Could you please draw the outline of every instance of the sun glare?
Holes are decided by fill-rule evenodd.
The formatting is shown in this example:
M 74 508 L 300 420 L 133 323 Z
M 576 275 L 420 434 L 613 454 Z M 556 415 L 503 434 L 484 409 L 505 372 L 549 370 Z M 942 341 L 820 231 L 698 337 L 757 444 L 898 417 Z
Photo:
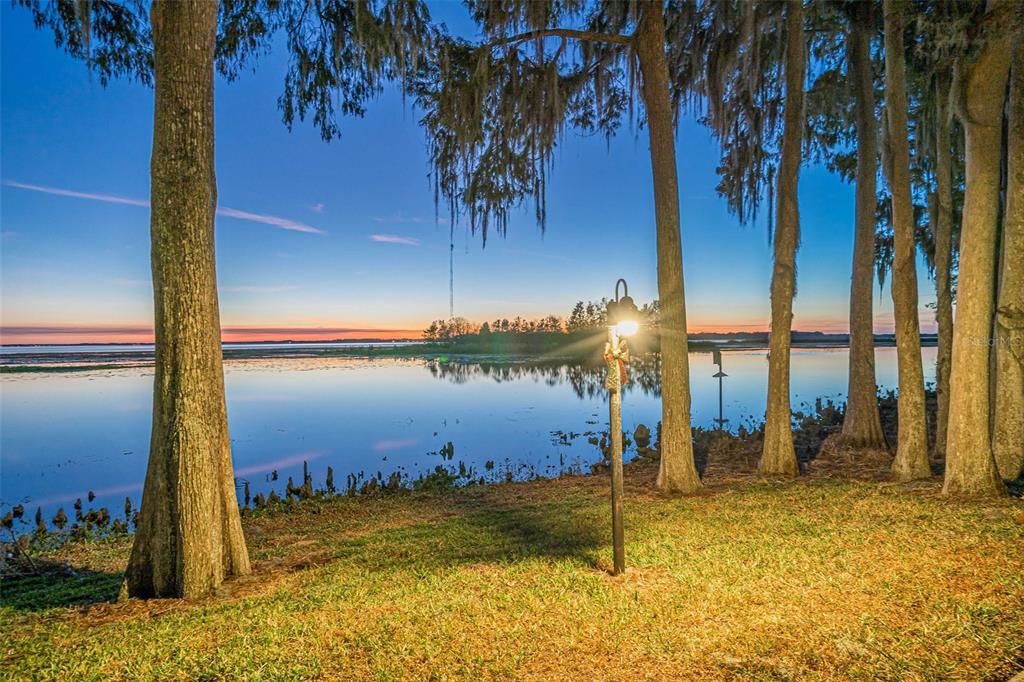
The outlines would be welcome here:
M 616 326 L 616 332 L 619 336 L 626 337 L 633 336 L 639 330 L 639 325 L 637 321 L 633 320 L 620 321 Z

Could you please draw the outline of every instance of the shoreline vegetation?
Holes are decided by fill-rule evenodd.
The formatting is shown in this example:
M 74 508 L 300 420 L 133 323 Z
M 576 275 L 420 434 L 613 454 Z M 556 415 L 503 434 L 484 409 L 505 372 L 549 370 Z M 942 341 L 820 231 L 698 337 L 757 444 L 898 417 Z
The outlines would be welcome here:
M 224 361 L 262 359 L 358 357 L 365 358 L 485 359 L 491 361 L 519 361 L 539 358 L 598 362 L 605 338 L 602 330 L 584 332 L 538 332 L 475 334 L 444 340 L 371 341 L 288 341 L 223 343 Z M 0 356 L 0 374 L 47 372 L 67 372 L 152 367 L 154 355 L 151 344 L 62 344 L 50 346 L 44 352 L 32 352 L 38 346 L 3 346 L 3 348 L 20 348 L 19 352 Z M 688 344 L 689 352 L 764 350 L 768 348 L 768 333 L 736 333 L 692 334 Z M 793 332 L 792 348 L 797 349 L 833 349 L 848 348 L 848 335 L 817 332 Z M 653 332 L 631 340 L 635 354 L 658 353 L 657 333 Z M 893 335 L 875 335 L 875 347 L 891 347 L 895 345 Z M 83 346 L 94 347 L 112 346 L 120 350 L 94 350 L 86 354 L 77 349 Z M 922 347 L 936 346 L 934 336 L 922 335 Z M 124 350 L 120 348 L 135 346 L 139 349 Z M 49 350 L 58 347 L 60 351 Z
M 315 481 L 304 461 L 301 479 L 270 471 L 262 485 L 258 479 L 235 478 L 235 486 L 243 514 L 278 508 L 291 508 L 300 501 L 338 497 L 372 497 L 382 494 L 430 491 L 451 491 L 462 488 L 607 473 L 610 463 L 608 429 L 553 430 L 550 437 L 565 445 L 593 446 L 593 457 L 564 460 L 555 472 L 544 472 L 509 459 L 472 464 L 456 457 L 456 446 L 450 441 L 434 453 L 442 462 L 414 476 L 406 469 L 336 472 L 328 465 L 324 482 Z M 0 520 L 0 555 L 13 563 L 0 563 L 0 577 L 18 575 L 18 569 L 32 568 L 32 553 L 55 549 L 65 544 L 127 534 L 138 525 L 138 507 L 125 497 L 123 516 L 116 508 L 93 507 L 94 494 L 90 491 L 72 504 L 44 509 L 26 500 L 6 505 L 6 513 Z M 894 391 L 878 393 L 877 402 L 886 446 L 866 453 L 845 443 L 841 432 L 846 406 L 823 397 L 801 405 L 793 412 L 792 427 L 796 455 L 801 474 L 807 473 L 813 464 L 840 455 L 846 463 L 871 469 L 891 459 L 897 436 L 898 400 Z M 723 459 L 728 467 L 754 466 L 764 441 L 765 421 L 748 418 L 739 420 L 737 428 L 693 427 L 693 444 L 696 467 L 702 478 L 715 461 Z M 623 431 L 623 443 L 629 464 L 658 463 L 661 449 L 661 422 L 652 425 L 638 424 L 633 432 Z M 926 392 L 929 444 L 934 448 L 937 399 L 934 390 Z M 941 476 L 945 462 L 937 454 L 929 461 L 932 475 Z M 1024 497 L 1024 478 L 1008 484 L 1011 496 Z M 641 372 L 636 381 L 642 385 L 648 384 Z
M 359 357 L 408 357 L 445 360 L 450 358 L 485 359 L 489 361 L 558 360 L 600 364 L 607 331 L 607 299 L 586 302 L 578 301 L 567 318 L 552 315 L 532 320 L 519 317 L 474 323 L 462 317 L 434 321 L 422 332 L 421 339 L 376 339 L 304 341 L 289 340 L 221 343 L 224 361 L 259 359 Z M 8 345 L 0 349 L 19 349 L 0 356 L 0 373 L 69 372 L 152 366 L 154 359 L 153 344 L 98 344 Z M 687 336 L 688 352 L 712 352 L 716 350 L 763 350 L 769 347 L 769 331 L 693 332 Z M 659 301 L 651 301 L 638 309 L 641 333 L 629 340 L 632 355 L 660 354 L 661 308 Z M 812 331 L 791 331 L 791 348 L 816 349 L 849 348 L 850 335 Z M 895 334 L 876 334 L 873 339 L 876 347 L 895 347 Z M 922 334 L 921 347 L 937 345 L 937 335 Z M 81 347 L 89 347 L 88 362 L 82 362 Z M 109 351 L 91 349 L 111 347 Z
M 481 486 L 453 463 L 418 481 L 325 485 L 289 481 L 286 494 L 244 504 L 241 520 L 254 562 L 252 576 L 227 581 L 213 597 L 193 602 L 176 599 L 116 601 L 132 537 L 128 522 L 101 512 L 76 510 L 77 531 L 27 533 L 3 572 L 0 605 L 7 636 L 0 653 L 3 669 L 34 679 L 138 679 L 235 677 L 389 679 L 429 679 L 442 673 L 466 678 L 615 676 L 643 677 L 1006 679 L 1020 670 L 1024 624 L 1018 614 L 1024 595 L 1024 510 L 1016 498 L 963 502 L 940 497 L 941 477 L 900 485 L 889 479 L 889 450 L 868 458 L 841 443 L 842 408 L 825 402 L 794 420 L 794 439 L 805 476 L 796 481 L 766 480 L 756 472 L 764 426 L 733 433 L 696 429 L 693 443 L 706 491 L 696 496 L 667 496 L 654 490 L 658 441 L 631 434 L 637 455 L 626 467 L 629 570 L 612 577 L 605 468 L 513 483 L 498 476 Z M 895 437 L 896 400 L 890 393 L 878 402 L 887 434 Z M 4 522 L 10 535 L 28 518 Z M 501 646 L 511 636 L 522 645 Z
M 359 497 L 412 491 L 439 490 L 605 473 L 610 465 L 608 429 L 586 428 L 582 431 L 559 429 L 550 432 L 551 439 L 567 446 L 577 444 L 584 449 L 591 447 L 591 456 L 563 458 L 558 468 L 544 471 L 510 458 L 474 463 L 457 458 L 455 444 L 449 441 L 432 454 L 442 462 L 413 475 L 405 468 L 335 472 L 329 465 L 323 482 L 314 480 L 304 460 L 301 478 L 280 474 L 276 469 L 267 473 L 264 480 L 235 477 L 234 486 L 243 515 L 313 498 L 328 499 L 336 496 Z M 138 502 L 125 497 L 123 517 L 116 507 L 93 507 L 94 494 L 90 489 L 73 503 L 44 509 L 27 499 L 0 505 L 7 512 L 0 520 L 0 545 L 4 555 L 16 561 L 9 566 L 0 566 L 0 577 L 20 562 L 23 569 L 34 551 L 56 548 L 66 543 L 126 534 L 138 526 Z M 799 469 L 804 474 L 818 457 L 845 450 L 851 461 L 860 460 L 870 467 L 892 458 L 891 445 L 897 440 L 897 396 L 893 390 L 876 395 L 885 443 L 891 444 L 865 454 L 849 448 L 840 432 L 845 415 L 845 405 L 824 397 L 800 404 L 793 413 L 792 428 Z M 749 417 L 737 420 L 735 428 L 693 427 L 693 444 L 696 469 L 702 476 L 711 461 L 723 456 L 731 463 L 738 458 L 749 463 L 755 462 L 764 440 L 765 421 Z M 648 426 L 640 422 L 632 432 L 624 429 L 622 437 L 627 460 L 635 464 L 660 461 L 661 421 Z M 648 358 L 637 365 L 633 383 L 642 391 L 653 390 L 657 371 Z M 602 369 L 585 370 L 574 389 L 580 396 L 600 390 Z M 926 391 L 930 445 L 934 445 L 937 401 L 934 390 Z M 438 377 L 459 381 L 458 363 L 438 365 Z M 930 465 L 933 475 L 941 475 L 944 463 L 940 457 L 933 457 Z M 1024 496 L 1024 480 L 1009 484 L 1011 495 Z M 563 362 L 555 360 L 535 368 L 560 367 Z

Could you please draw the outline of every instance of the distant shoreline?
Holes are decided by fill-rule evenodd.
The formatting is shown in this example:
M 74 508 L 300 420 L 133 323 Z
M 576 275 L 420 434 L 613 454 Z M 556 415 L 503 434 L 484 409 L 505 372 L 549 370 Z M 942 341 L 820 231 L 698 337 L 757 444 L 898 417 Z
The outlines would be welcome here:
M 269 340 L 247 341 L 222 341 L 222 346 L 269 345 L 313 345 L 336 344 L 361 345 L 388 344 L 405 344 L 426 343 L 421 339 L 389 339 L 367 338 L 361 339 L 306 340 Z M 10 348 L 24 348 L 57 347 L 75 348 L 90 347 L 114 347 L 123 346 L 142 347 L 153 346 L 154 342 L 80 342 L 78 343 L 47 343 L 29 344 L 25 343 L 11 344 L 0 344 L 0 350 Z
M 437 345 L 422 339 L 398 339 L 365 338 L 361 339 L 294 340 L 222 341 L 223 348 L 247 346 L 271 345 L 305 346 L 313 347 L 328 345 L 368 346 L 373 345 Z M 769 331 L 756 332 L 708 332 L 692 333 L 687 336 L 691 343 L 705 341 L 715 345 L 730 344 L 731 348 L 742 344 L 758 346 L 767 344 Z M 154 342 L 79 342 L 81 343 L 9 344 L 0 343 L 0 353 L 5 349 L 54 348 L 115 347 L 152 347 Z M 827 347 L 848 345 L 850 335 L 837 333 L 792 331 L 792 345 L 820 344 Z M 895 345 L 895 334 L 876 334 L 874 338 L 876 346 Z M 920 334 L 923 347 L 937 344 L 937 334 Z
M 225 362 L 262 359 L 373 358 L 417 358 L 451 361 L 521 362 L 542 359 L 557 362 L 585 362 L 594 360 L 594 347 L 600 347 L 600 341 L 594 341 L 586 348 L 575 348 L 570 344 L 537 352 L 528 349 L 503 351 L 485 350 L 460 344 L 417 341 L 351 341 L 347 342 L 252 342 L 223 344 Z M 153 344 L 48 344 L 36 345 L 3 346 L 2 349 L 19 348 L 17 352 L 0 353 L 0 374 L 59 372 L 78 372 L 152 367 L 154 359 Z M 750 335 L 737 337 L 711 340 L 691 337 L 688 351 L 709 353 L 717 349 L 725 352 L 767 350 L 767 340 Z M 792 348 L 796 350 L 827 350 L 848 348 L 846 335 L 793 335 Z M 880 335 L 875 338 L 875 347 L 891 347 L 895 344 L 891 335 Z M 922 347 L 935 346 L 935 338 L 922 335 Z M 76 350 L 84 347 L 97 348 L 86 352 Z M 124 349 L 104 351 L 103 347 Z M 36 347 L 41 352 L 31 352 Z

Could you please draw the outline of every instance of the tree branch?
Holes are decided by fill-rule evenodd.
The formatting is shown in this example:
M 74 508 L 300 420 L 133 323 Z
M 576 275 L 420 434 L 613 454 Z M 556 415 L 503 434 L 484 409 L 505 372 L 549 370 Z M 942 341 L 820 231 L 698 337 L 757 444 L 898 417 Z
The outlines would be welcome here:
M 488 49 L 505 45 L 526 42 L 537 38 L 556 37 L 569 38 L 589 42 L 613 43 L 623 45 L 629 45 L 632 41 L 633 36 L 617 34 L 609 34 L 592 31 L 557 28 L 550 29 L 540 29 L 498 39 L 482 46 Z

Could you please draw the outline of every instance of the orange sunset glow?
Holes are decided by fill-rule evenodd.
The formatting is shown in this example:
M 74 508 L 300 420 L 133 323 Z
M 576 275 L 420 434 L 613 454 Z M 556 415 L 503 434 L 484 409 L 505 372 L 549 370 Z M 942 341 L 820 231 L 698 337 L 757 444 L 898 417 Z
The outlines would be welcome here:
M 153 326 L 134 326 L 93 326 L 87 327 L 29 326 L 7 327 L 0 329 L 0 339 L 4 345 L 100 344 L 141 344 L 154 343 Z M 307 342 L 342 340 L 403 340 L 418 339 L 421 335 L 421 329 L 357 328 L 336 326 L 303 327 L 224 326 L 222 330 L 222 341 L 227 343 L 303 341 Z

